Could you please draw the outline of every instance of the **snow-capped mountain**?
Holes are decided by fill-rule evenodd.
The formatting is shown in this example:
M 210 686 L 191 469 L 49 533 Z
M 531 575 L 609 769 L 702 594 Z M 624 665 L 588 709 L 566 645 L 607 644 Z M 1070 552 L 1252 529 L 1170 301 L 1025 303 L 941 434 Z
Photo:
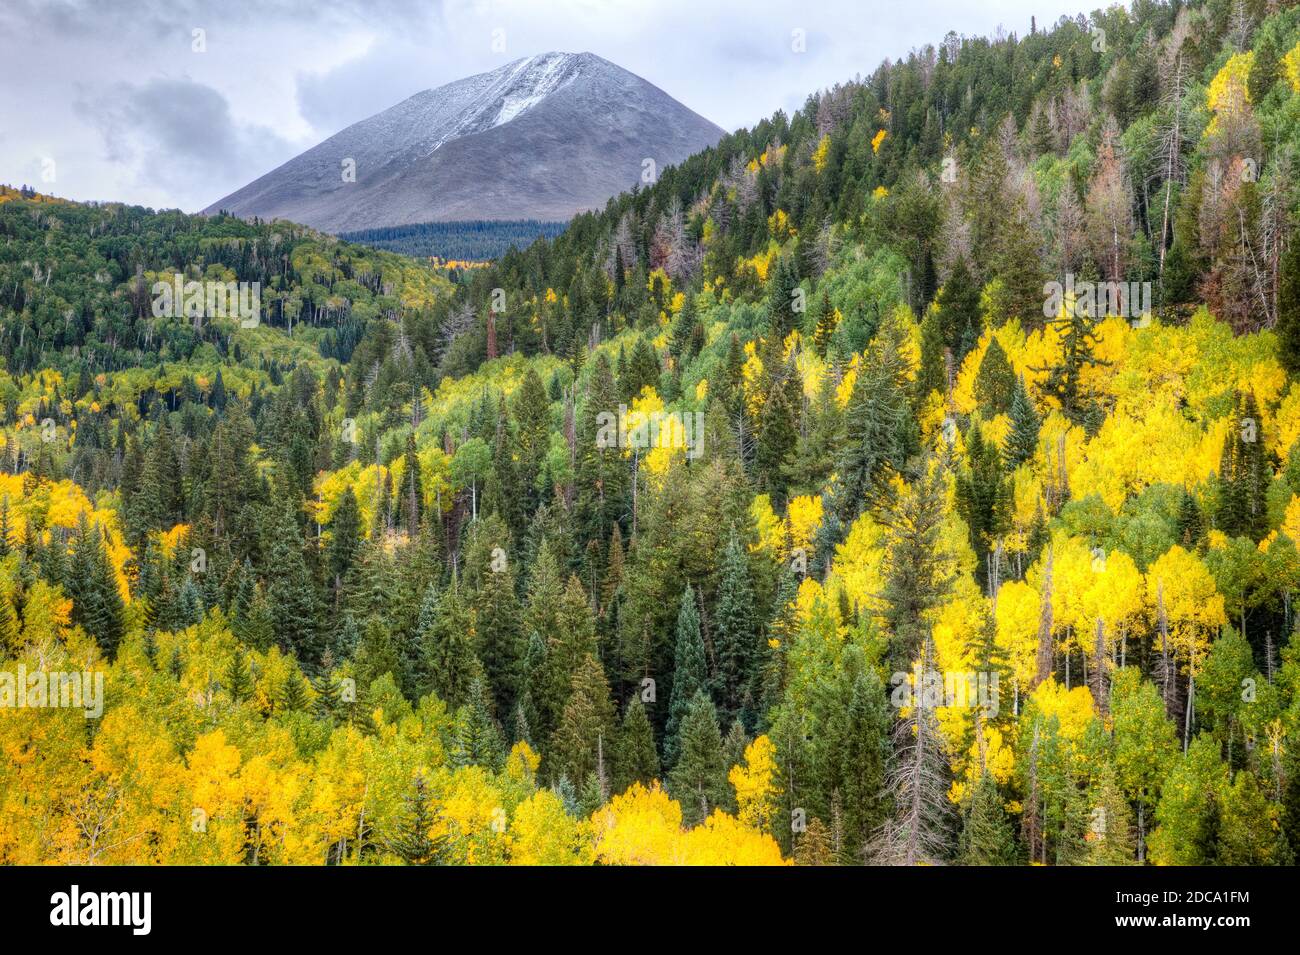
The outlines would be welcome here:
M 552 52 L 518 60 L 497 69 L 423 92 L 347 128 L 204 210 L 293 220 L 332 232 L 434 221 L 527 219 L 564 220 L 581 211 L 603 206 L 607 198 L 638 183 L 647 158 L 659 170 L 717 142 L 723 131 L 645 80 L 593 54 Z

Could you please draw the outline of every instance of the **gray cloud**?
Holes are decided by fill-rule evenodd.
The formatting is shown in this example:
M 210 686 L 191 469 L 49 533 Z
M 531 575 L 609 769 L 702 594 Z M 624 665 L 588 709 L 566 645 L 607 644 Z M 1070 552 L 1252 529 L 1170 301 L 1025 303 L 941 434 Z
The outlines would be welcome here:
M 796 110 L 812 92 L 873 71 L 881 61 L 940 40 L 949 29 L 965 35 L 992 34 L 1000 25 L 1024 34 L 1033 13 L 1044 26 L 1078 9 L 1078 0 L 1002 0 L 977 7 L 958 0 L 657 0 L 101 0 L 5 0 L 0 6 L 0 182 L 30 182 L 59 195 L 198 209 L 345 127 L 422 90 L 502 65 L 511 59 L 551 50 L 592 51 L 638 74 L 726 129 L 751 125 L 777 109 Z M 45 185 L 32 179 L 46 158 L 57 160 L 58 180 Z M 206 30 L 207 53 L 193 53 L 190 36 L 195 28 Z M 804 30 L 806 52 L 791 50 L 791 33 Z M 504 51 L 493 50 L 494 31 L 506 39 Z
M 258 168 L 271 158 L 291 150 L 291 146 L 268 128 L 236 123 L 224 95 L 211 87 L 188 79 L 155 78 L 137 86 L 121 83 L 92 99 L 79 99 L 72 105 L 75 113 L 101 132 L 106 160 L 133 169 L 139 179 L 184 192 L 196 182 L 241 184 L 250 168 Z

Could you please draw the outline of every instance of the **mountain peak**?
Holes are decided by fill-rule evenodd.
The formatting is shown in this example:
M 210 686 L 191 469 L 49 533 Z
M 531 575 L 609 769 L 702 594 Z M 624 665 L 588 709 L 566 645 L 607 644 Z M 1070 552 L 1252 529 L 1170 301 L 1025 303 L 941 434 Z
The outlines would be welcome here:
M 603 206 L 608 198 L 636 184 L 648 158 L 660 169 L 716 143 L 724 132 L 647 81 L 593 53 L 553 51 L 516 59 L 495 69 L 423 91 L 349 127 L 204 210 L 297 221 L 330 232 L 439 221 L 534 219 L 556 221 Z M 339 172 L 354 169 L 351 181 Z

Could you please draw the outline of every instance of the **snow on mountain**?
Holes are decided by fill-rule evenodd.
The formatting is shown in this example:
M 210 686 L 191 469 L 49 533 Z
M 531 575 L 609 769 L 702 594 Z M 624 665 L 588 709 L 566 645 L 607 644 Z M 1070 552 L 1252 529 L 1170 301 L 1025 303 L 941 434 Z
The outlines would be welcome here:
M 601 207 L 609 197 L 637 183 L 645 158 L 661 169 L 717 142 L 723 131 L 639 77 L 595 55 L 552 52 L 517 60 L 497 69 L 419 93 L 340 132 L 204 210 L 298 221 L 331 232 L 420 222 L 477 219 L 566 219 L 580 211 Z M 354 182 L 344 174 L 354 168 Z

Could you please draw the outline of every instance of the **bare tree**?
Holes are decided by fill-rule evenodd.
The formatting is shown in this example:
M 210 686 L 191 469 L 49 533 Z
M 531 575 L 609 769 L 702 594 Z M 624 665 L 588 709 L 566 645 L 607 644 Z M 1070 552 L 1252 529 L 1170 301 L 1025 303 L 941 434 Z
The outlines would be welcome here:
M 907 716 L 899 719 L 895 727 L 893 759 L 886 780 L 886 791 L 894 800 L 895 814 L 882 825 L 867 848 L 867 859 L 877 865 L 940 865 L 947 859 L 951 842 L 951 804 L 947 796 L 949 783 L 946 759 L 942 751 L 934 709 L 936 701 L 929 699 L 924 685 L 933 651 L 928 640 L 921 657 L 915 688 Z

